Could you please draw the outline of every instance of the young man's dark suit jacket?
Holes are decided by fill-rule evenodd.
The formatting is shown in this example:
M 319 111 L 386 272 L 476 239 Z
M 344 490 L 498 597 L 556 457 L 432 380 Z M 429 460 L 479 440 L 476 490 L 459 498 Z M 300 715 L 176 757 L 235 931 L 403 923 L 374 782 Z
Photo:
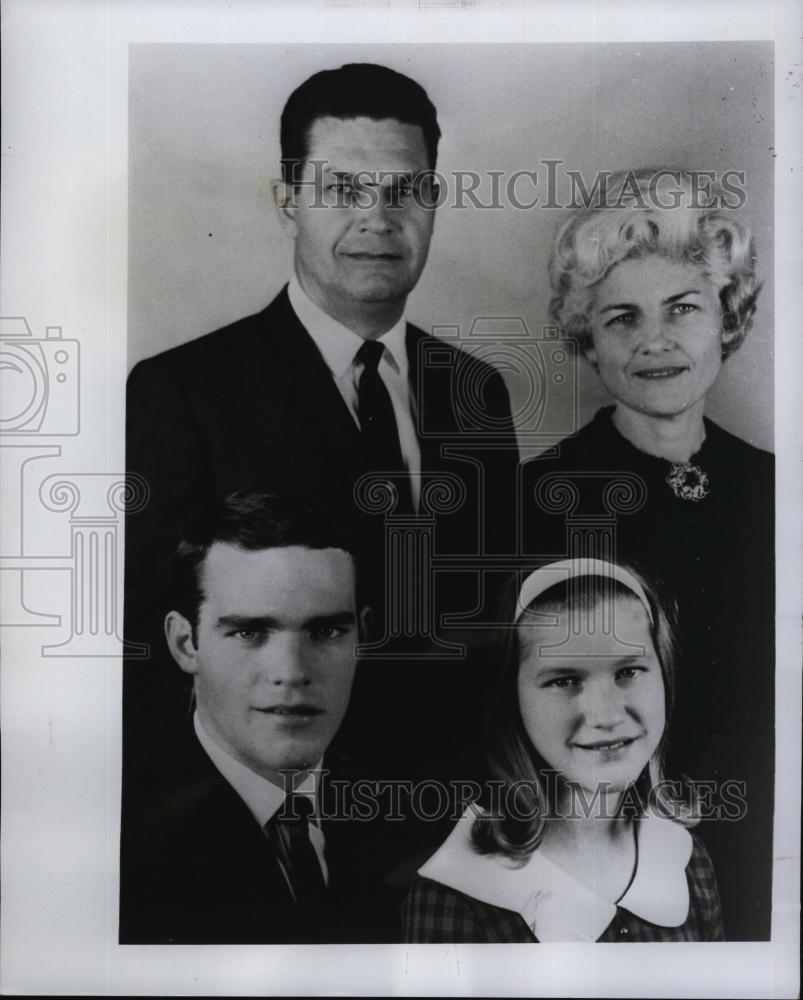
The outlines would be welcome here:
M 126 520 L 126 639 L 152 645 L 152 665 L 130 660 L 126 678 L 126 754 L 131 761 L 136 730 L 139 744 L 168 729 L 177 712 L 185 711 L 187 693 L 178 688 L 176 667 L 165 659 L 161 625 L 168 604 L 164 591 L 172 549 L 194 509 L 209 498 L 244 489 L 286 490 L 325 502 L 333 510 L 354 511 L 353 484 L 365 471 L 359 432 L 318 349 L 292 310 L 285 288 L 264 311 L 138 364 L 129 377 L 127 423 L 127 470 L 145 477 L 150 490 L 149 504 Z M 465 501 L 453 513 L 436 513 L 435 554 L 476 556 L 483 533 L 485 551 L 505 551 L 512 542 L 518 457 L 507 391 L 497 371 L 408 324 L 407 337 L 411 382 L 425 432 L 420 438 L 422 470 L 425 482 L 444 472 L 458 477 L 465 488 Z M 366 665 L 354 696 L 364 691 L 375 735 L 392 743 L 383 713 L 394 712 L 402 736 L 416 727 L 416 740 L 406 740 L 403 767 L 413 767 L 417 755 L 424 764 L 439 752 L 426 749 L 425 728 L 446 747 L 452 742 L 448 720 L 460 720 L 481 697 L 456 666 L 415 662 L 402 669 Z M 473 575 L 443 575 L 438 609 L 470 610 L 477 594 Z M 466 429 L 465 408 L 472 389 L 484 400 L 489 430 Z M 381 516 L 362 519 L 376 541 L 372 549 L 381 552 Z M 417 725 L 425 703 L 441 720 L 433 727 Z M 369 710 L 377 696 L 387 703 L 378 713 Z M 460 459 L 443 454 L 449 446 L 462 452 Z
M 348 791 L 354 787 L 354 775 L 348 770 L 335 771 L 322 781 L 320 795 L 328 872 L 328 906 L 315 920 L 305 917 L 296 906 L 270 842 L 241 798 L 220 774 L 185 723 L 180 756 L 165 763 L 162 794 L 142 807 L 143 796 L 124 793 L 124 817 L 121 847 L 120 943 L 125 944 L 240 944 L 355 942 L 370 943 L 399 940 L 397 894 L 383 886 L 374 864 L 376 836 L 372 824 L 344 822 L 336 817 L 348 811 Z M 335 797 L 332 780 L 342 783 Z

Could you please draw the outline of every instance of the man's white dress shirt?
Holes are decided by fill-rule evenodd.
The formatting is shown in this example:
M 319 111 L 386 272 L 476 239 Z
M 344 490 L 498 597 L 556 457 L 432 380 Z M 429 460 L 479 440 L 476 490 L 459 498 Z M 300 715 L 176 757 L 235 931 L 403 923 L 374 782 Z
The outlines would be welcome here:
M 358 384 L 365 366 L 355 358 L 364 341 L 362 337 L 331 317 L 308 297 L 295 274 L 288 285 L 288 296 L 293 310 L 316 344 L 358 428 Z M 416 408 L 409 381 L 409 366 L 406 343 L 406 321 L 403 315 L 393 327 L 376 339 L 385 348 L 377 370 L 388 391 L 396 420 L 402 455 L 410 480 L 413 502 L 417 509 L 420 493 L 421 455 L 416 429 Z

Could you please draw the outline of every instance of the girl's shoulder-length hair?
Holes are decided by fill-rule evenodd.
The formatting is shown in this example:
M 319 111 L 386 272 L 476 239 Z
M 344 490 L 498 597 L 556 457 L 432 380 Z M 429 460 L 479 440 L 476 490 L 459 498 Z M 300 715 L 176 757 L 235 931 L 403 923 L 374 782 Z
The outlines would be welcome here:
M 555 812 L 556 775 L 533 747 L 525 729 L 518 700 L 518 671 L 528 643 L 526 626 L 515 624 L 498 628 L 496 645 L 497 667 L 493 694 L 486 714 L 484 744 L 487 779 L 475 804 L 476 816 L 471 836 L 474 849 L 481 854 L 498 854 L 523 865 L 541 843 L 547 819 Z M 675 600 L 663 584 L 636 564 L 619 562 L 620 566 L 632 574 L 642 587 L 650 607 L 650 633 L 661 667 L 665 693 L 666 723 L 661 740 L 648 766 L 625 798 L 632 815 L 641 815 L 648 809 L 690 827 L 699 822 L 692 788 L 683 782 L 666 780 L 665 767 L 679 658 L 679 634 Z M 574 577 L 541 593 L 524 612 L 591 611 L 603 600 L 622 597 L 640 600 L 631 589 L 605 576 Z M 516 622 L 521 582 L 525 574 L 517 573 L 509 580 L 500 603 L 499 622 Z

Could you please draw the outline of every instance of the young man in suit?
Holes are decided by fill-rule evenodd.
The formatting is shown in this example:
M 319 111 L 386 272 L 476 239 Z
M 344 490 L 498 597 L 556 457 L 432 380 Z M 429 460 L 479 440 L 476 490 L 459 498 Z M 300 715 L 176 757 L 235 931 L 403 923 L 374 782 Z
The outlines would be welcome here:
M 355 646 L 368 612 L 357 607 L 354 544 L 350 536 L 307 505 L 260 493 L 239 493 L 214 506 L 179 545 L 175 565 L 172 609 L 165 618 L 165 633 L 172 658 L 192 679 L 196 706 L 178 757 L 161 761 L 160 794 L 153 795 L 153 786 L 126 789 L 121 856 L 121 943 L 288 943 L 394 939 L 395 910 L 377 905 L 382 893 L 371 886 L 370 869 L 375 853 L 365 841 L 371 830 L 348 819 L 349 779 L 338 773 L 327 751 L 347 709 L 355 668 Z M 327 791 L 338 783 L 342 790 L 336 804 Z
M 128 378 L 127 469 L 146 478 L 151 500 L 126 525 L 126 639 L 159 648 L 149 624 L 156 620 L 164 560 L 194 509 L 208 499 L 241 489 L 263 488 L 325 498 L 330 508 L 354 519 L 375 557 L 365 571 L 376 622 L 383 623 L 384 602 L 426 598 L 423 609 L 397 608 L 407 640 L 436 627 L 446 612 L 470 613 L 489 596 L 480 578 L 482 554 L 506 551 L 513 528 L 517 450 L 507 391 L 498 372 L 447 343 L 432 338 L 405 321 L 404 306 L 426 263 L 439 195 L 434 175 L 440 130 L 434 108 L 425 91 L 410 78 L 377 64 L 353 64 L 313 75 L 288 98 L 281 120 L 282 180 L 273 185 L 281 223 L 295 240 L 294 273 L 288 285 L 264 311 L 138 364 Z M 401 767 L 430 767 L 441 751 L 426 748 L 427 733 L 447 749 L 453 742 L 450 725 L 466 715 L 481 696 L 458 664 L 436 666 L 414 655 L 403 668 L 369 663 L 364 716 L 379 744 L 398 745 L 387 726 L 390 715 L 399 734 L 416 725 L 421 737 L 401 754 Z M 383 473 L 399 494 L 395 513 L 417 516 L 435 531 L 430 550 L 454 563 L 448 572 L 401 587 L 386 586 L 384 518 L 354 497 L 361 476 Z M 155 696 L 161 674 L 133 662 L 126 678 L 126 709 L 129 756 L 151 740 L 154 701 L 162 706 L 168 721 L 181 696 L 167 687 Z M 444 684 L 454 709 L 445 718 L 432 684 Z M 425 704 L 416 693 L 423 683 L 432 694 Z

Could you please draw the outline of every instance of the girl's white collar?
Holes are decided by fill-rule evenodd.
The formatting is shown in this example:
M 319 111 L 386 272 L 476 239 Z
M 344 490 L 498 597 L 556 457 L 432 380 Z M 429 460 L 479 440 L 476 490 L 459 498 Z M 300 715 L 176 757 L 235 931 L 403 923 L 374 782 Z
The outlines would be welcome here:
M 443 845 L 419 870 L 419 874 L 483 902 L 519 913 L 540 942 L 597 941 L 614 918 L 618 906 L 651 923 L 675 928 L 686 921 L 689 909 L 689 894 L 685 871 L 694 846 L 687 830 L 676 823 L 649 813 L 639 821 L 637 867 L 631 884 L 617 905 L 603 900 L 536 850 L 524 866 L 515 868 L 499 855 L 480 855 L 472 848 L 470 836 L 477 809 L 469 806 Z

